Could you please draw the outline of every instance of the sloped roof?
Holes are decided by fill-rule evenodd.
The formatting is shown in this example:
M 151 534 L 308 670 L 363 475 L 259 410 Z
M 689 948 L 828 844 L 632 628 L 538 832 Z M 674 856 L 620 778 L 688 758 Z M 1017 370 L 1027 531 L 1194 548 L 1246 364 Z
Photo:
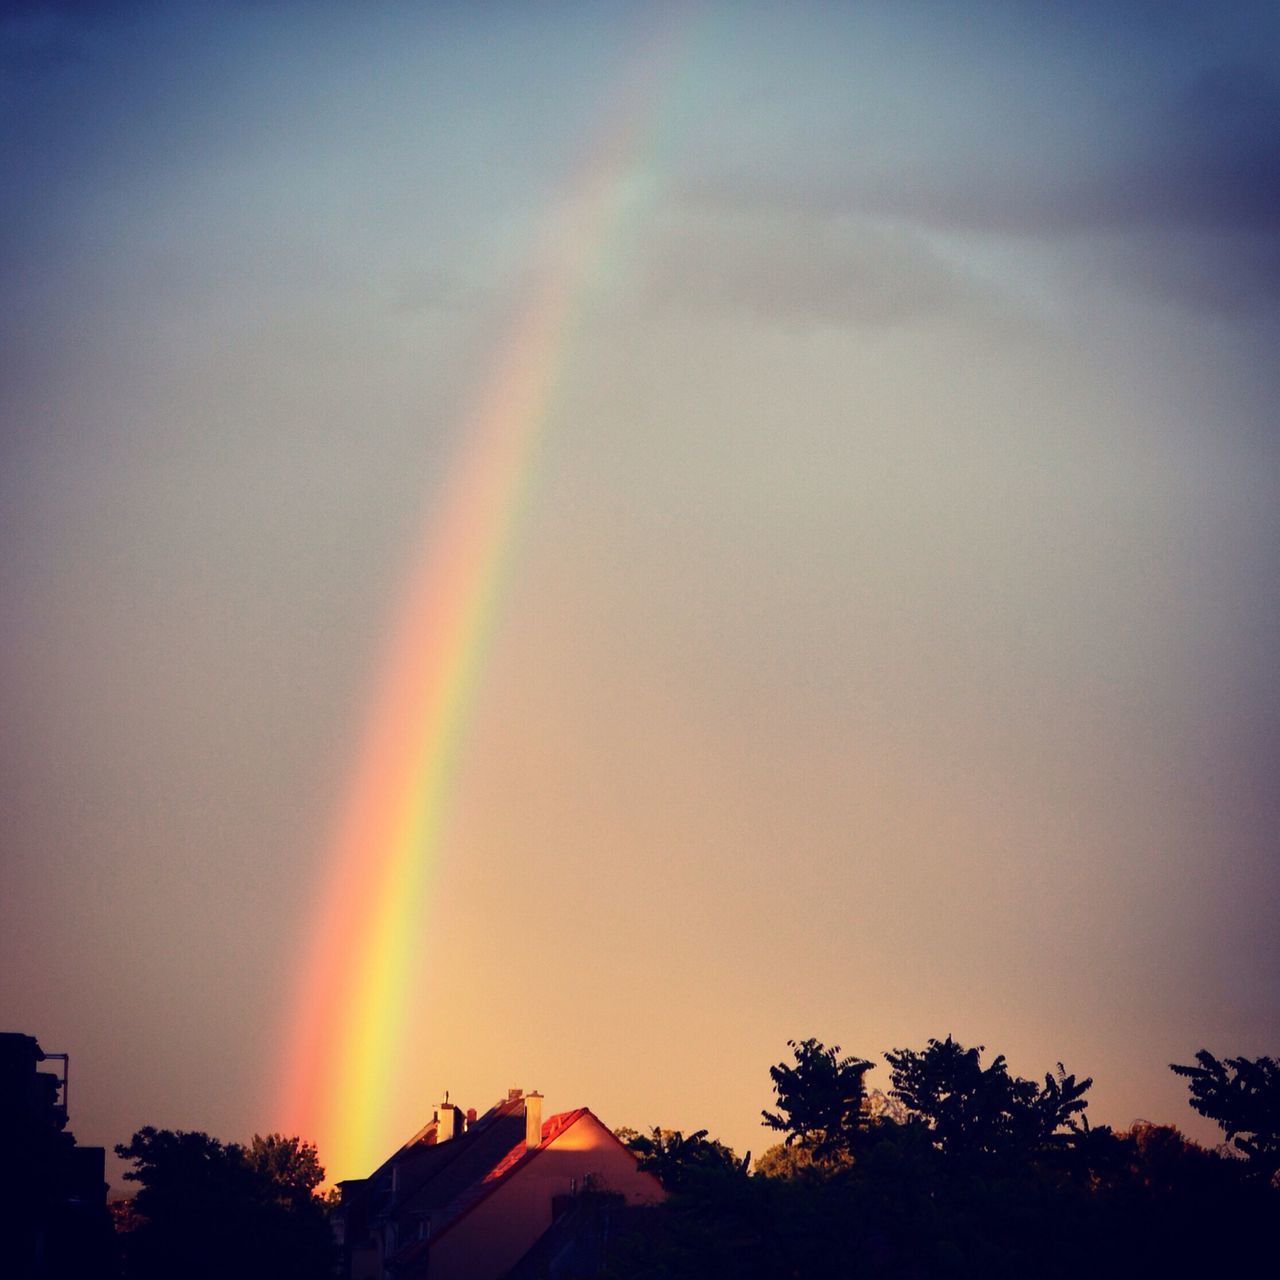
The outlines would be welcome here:
M 518 1118 L 518 1135 L 511 1142 L 512 1126 L 496 1123 L 475 1133 L 475 1143 L 468 1142 L 471 1133 L 427 1150 L 443 1150 L 451 1146 L 470 1148 L 465 1156 L 460 1149 L 451 1162 L 427 1178 L 409 1196 L 397 1196 L 396 1212 L 427 1212 L 431 1220 L 430 1240 L 411 1242 L 391 1259 L 394 1266 L 404 1266 L 416 1262 L 426 1253 L 430 1243 L 436 1240 L 542 1153 L 548 1145 L 589 1112 L 586 1107 L 551 1115 L 542 1125 L 540 1145 L 533 1151 L 527 1150 L 522 1116 Z M 503 1148 L 493 1160 L 499 1138 L 504 1140 Z
M 525 1135 L 524 1100 L 519 1098 L 502 1101 L 465 1132 L 443 1142 L 402 1148 L 393 1159 L 397 1167 L 393 1212 L 408 1208 L 433 1211 L 442 1207 L 467 1187 L 485 1176 Z
M 365 1181 L 389 1180 L 394 1171 L 399 1190 L 395 1200 L 399 1203 L 442 1171 L 444 1167 L 478 1148 L 492 1148 L 498 1134 L 508 1134 L 507 1147 L 514 1143 L 516 1133 L 524 1134 L 524 1096 L 510 1096 L 496 1104 L 469 1126 L 465 1132 L 443 1143 L 436 1140 L 437 1122 L 431 1121 L 389 1157 Z
M 553 1139 L 557 1137 L 588 1112 L 588 1108 L 579 1108 L 569 1111 L 555 1114 L 542 1124 L 540 1145 L 532 1152 L 528 1151 L 523 1136 L 481 1180 L 469 1186 L 445 1206 L 442 1216 L 443 1226 L 437 1228 L 433 1226 L 433 1236 L 437 1237 L 473 1207 L 492 1193 L 520 1167 L 535 1159 Z
M 366 1178 L 343 1180 L 343 1213 L 358 1232 L 377 1218 L 398 1216 L 407 1208 L 433 1213 L 470 1184 L 484 1177 L 525 1134 L 524 1099 L 509 1097 L 490 1109 L 462 1134 L 437 1144 L 434 1123 L 427 1126 L 396 1151 Z

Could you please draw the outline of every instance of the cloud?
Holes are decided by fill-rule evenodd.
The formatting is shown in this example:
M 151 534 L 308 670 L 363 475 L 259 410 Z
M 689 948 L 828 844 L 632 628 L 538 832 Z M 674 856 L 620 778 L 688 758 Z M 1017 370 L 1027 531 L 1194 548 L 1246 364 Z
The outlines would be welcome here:
M 1136 291 L 1219 313 L 1253 314 L 1280 299 L 1280 73 L 1259 61 L 1234 60 L 1166 77 L 1150 94 L 1099 80 L 1077 104 L 1056 97 L 1004 103 L 1009 129 L 1001 138 L 989 135 L 990 122 L 964 118 L 930 151 L 905 125 L 870 149 L 860 145 L 856 123 L 849 123 L 847 139 L 829 132 L 822 147 L 802 150 L 763 166 L 747 158 L 685 177 L 683 199 L 742 227 L 808 222 L 808 240 L 754 233 L 756 261 L 726 262 L 744 256 L 751 237 L 738 230 L 725 245 L 686 245 L 673 264 L 698 281 L 717 269 L 729 280 L 708 287 L 794 312 L 804 292 L 818 315 L 882 321 L 941 305 L 965 286 L 929 248 L 934 235 L 1014 240 L 1096 258 Z
M 1068 234 L 1146 228 L 1227 231 L 1280 230 L 1280 76 L 1260 64 L 1232 64 L 1204 71 L 1142 118 L 1118 124 L 1113 136 L 1090 135 L 1069 149 L 1069 139 L 1040 137 L 1028 129 L 1018 147 L 969 145 L 942 156 L 913 155 L 898 165 L 860 163 L 855 146 L 840 154 L 815 154 L 807 173 L 788 163 L 754 171 L 724 171 L 691 181 L 690 193 L 705 201 L 746 208 L 783 207 L 835 214 L 894 218 L 938 229 L 1052 237 Z
M 973 300 L 976 288 L 942 259 L 920 234 L 906 229 L 880 227 L 864 219 L 810 216 L 797 211 L 729 213 L 700 210 L 696 204 L 685 204 L 679 217 L 663 226 L 650 255 L 647 286 L 650 297 L 657 302 L 765 318 L 791 324 L 848 327 L 896 325 L 925 315 L 948 311 Z

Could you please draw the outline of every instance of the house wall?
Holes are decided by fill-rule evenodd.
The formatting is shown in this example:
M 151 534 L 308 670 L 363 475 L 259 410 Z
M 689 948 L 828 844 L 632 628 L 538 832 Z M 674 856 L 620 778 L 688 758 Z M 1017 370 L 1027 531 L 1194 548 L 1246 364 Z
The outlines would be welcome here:
M 552 1223 L 552 1198 L 582 1187 L 585 1175 L 590 1175 L 593 1187 L 624 1195 L 628 1204 L 655 1204 L 665 1195 L 655 1177 L 638 1169 L 635 1159 L 593 1115 L 583 1115 L 430 1245 L 429 1280 L 495 1280 L 520 1258 Z
M 375 1245 L 353 1249 L 350 1255 L 350 1280 L 379 1280 L 383 1272 L 381 1249 Z

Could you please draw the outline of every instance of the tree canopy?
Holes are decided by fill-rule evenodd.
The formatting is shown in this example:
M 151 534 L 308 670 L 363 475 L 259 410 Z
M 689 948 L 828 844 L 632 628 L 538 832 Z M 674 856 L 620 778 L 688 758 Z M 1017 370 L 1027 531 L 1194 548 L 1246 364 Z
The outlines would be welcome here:
M 763 1123 L 787 1139 L 765 1150 L 752 1176 L 675 1181 L 666 1205 L 617 1220 L 610 1233 L 608 1276 L 751 1280 L 815 1275 L 892 1280 L 933 1276 L 986 1280 L 1031 1275 L 1043 1280 L 1127 1280 L 1136 1274 L 1175 1278 L 1217 1274 L 1273 1255 L 1278 1189 L 1246 1172 L 1250 1165 L 1188 1141 L 1175 1127 L 1138 1122 L 1121 1133 L 1086 1120 L 1091 1079 L 1070 1074 L 1061 1063 L 1040 1082 L 1015 1075 L 1003 1056 L 947 1038 L 885 1054 L 892 1075 L 889 1097 L 873 1097 L 864 1086 L 871 1063 L 813 1038 L 788 1042 L 792 1058 L 769 1068 L 776 1101 Z M 1198 1068 L 1183 1069 L 1200 1087 L 1192 1092 L 1202 1114 L 1223 1115 L 1245 1154 L 1266 1153 L 1271 1112 L 1262 1104 L 1273 1075 L 1269 1059 L 1242 1073 L 1239 1059 L 1215 1065 L 1201 1057 Z M 678 1157 L 685 1139 L 657 1130 L 650 1138 L 654 1157 Z
M 319 1160 L 317 1147 L 296 1137 L 285 1137 L 277 1132 L 264 1136 L 255 1134 L 249 1147 L 244 1150 L 244 1160 L 253 1171 L 274 1189 L 278 1202 L 296 1208 L 310 1204 L 324 1179 L 325 1171 Z
M 859 1136 L 867 1127 L 865 1075 L 875 1064 L 852 1055 L 842 1057 L 839 1045 L 828 1046 L 813 1038 L 800 1041 L 788 1041 L 795 1063 L 782 1062 L 768 1069 L 777 1098 L 778 1112 L 762 1111 L 763 1122 L 770 1128 L 786 1134 L 786 1145 L 798 1144 L 819 1159 L 828 1159 L 856 1148 Z
M 1271 1057 L 1218 1059 L 1203 1048 L 1196 1055 L 1197 1066 L 1170 1064 L 1171 1070 L 1189 1080 L 1190 1104 L 1197 1112 L 1217 1122 L 1228 1140 L 1244 1155 L 1253 1171 L 1268 1181 L 1274 1179 L 1280 1169 L 1280 1065 Z
M 614 1134 L 637 1155 L 640 1167 L 654 1174 L 668 1190 L 684 1187 L 694 1180 L 712 1175 L 745 1173 L 751 1154 L 740 1162 L 732 1150 L 716 1140 L 708 1138 L 707 1130 L 699 1130 L 687 1136 L 680 1131 L 654 1126 L 647 1135 L 630 1128 L 617 1130 Z
M 943 1041 L 931 1038 L 923 1051 L 895 1049 L 885 1055 L 891 1069 L 891 1096 L 901 1101 L 909 1115 L 924 1122 L 937 1149 L 949 1157 L 965 1159 L 996 1156 L 1027 1158 L 1063 1143 L 1061 1129 L 1072 1127 L 1088 1105 L 1084 1096 L 1093 1083 L 1090 1077 L 1080 1082 L 1059 1063 L 1057 1074 L 1046 1074 L 1044 1086 L 1011 1074 L 1003 1054 L 997 1054 L 987 1067 L 982 1066 L 983 1045 L 967 1048 L 948 1037 Z
M 314 1192 L 325 1175 L 313 1145 L 277 1134 L 255 1137 L 250 1147 L 223 1143 L 202 1132 L 159 1130 L 149 1126 L 137 1131 L 129 1143 L 117 1145 L 116 1154 L 135 1163 L 124 1179 L 138 1183 L 122 1254 L 127 1280 L 165 1280 L 177 1274 L 197 1280 L 216 1280 L 233 1275 L 245 1280 L 320 1280 L 332 1273 L 332 1241 L 324 1204 Z

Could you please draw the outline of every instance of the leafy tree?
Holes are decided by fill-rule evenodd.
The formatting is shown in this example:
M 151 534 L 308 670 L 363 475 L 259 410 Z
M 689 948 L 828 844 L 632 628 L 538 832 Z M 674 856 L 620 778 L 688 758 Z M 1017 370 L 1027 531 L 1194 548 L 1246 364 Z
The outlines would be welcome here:
M 993 1151 L 1005 1144 L 1011 1122 L 1011 1109 L 1029 1105 L 1028 1091 L 1017 1087 L 1001 1054 L 986 1069 L 981 1066 L 982 1046 L 967 1049 L 948 1036 L 944 1042 L 932 1038 L 923 1051 L 897 1049 L 884 1055 L 891 1068 L 892 1095 L 928 1124 L 935 1146 L 946 1155 L 960 1156 Z
M 867 1126 L 865 1074 L 875 1064 L 853 1056 L 840 1057 L 840 1045 L 827 1046 L 812 1038 L 801 1041 L 787 1041 L 795 1060 L 793 1065 L 783 1062 L 769 1068 L 777 1100 L 778 1112 L 761 1112 L 766 1126 L 786 1134 L 785 1143 L 807 1149 L 819 1161 L 851 1156 Z
M 1280 1168 L 1280 1064 L 1270 1057 L 1218 1059 L 1203 1049 L 1196 1054 L 1197 1066 L 1170 1064 L 1171 1070 L 1190 1081 L 1190 1104 L 1197 1112 L 1217 1122 L 1228 1140 L 1248 1159 L 1251 1170 L 1267 1181 L 1275 1179 Z
M 318 1280 L 332 1272 L 333 1250 L 324 1203 L 313 1192 L 323 1175 L 313 1146 L 277 1135 L 255 1138 L 252 1148 L 223 1143 L 204 1133 L 161 1130 L 148 1126 L 135 1133 L 130 1143 L 117 1145 L 116 1153 L 137 1166 L 123 1176 L 141 1186 L 133 1201 L 132 1226 L 123 1240 L 125 1271 L 128 1280 L 167 1280 L 178 1275 L 198 1280 L 258 1280 Z
M 754 1174 L 761 1177 L 789 1179 L 810 1176 L 823 1171 L 825 1166 L 816 1163 L 810 1150 L 801 1146 L 778 1143 L 769 1147 L 755 1159 Z
M 1046 1073 L 1044 1086 L 1035 1098 L 1036 1138 L 1042 1145 L 1050 1145 L 1064 1138 L 1060 1131 L 1065 1128 L 1074 1133 L 1084 1133 L 1088 1127 L 1084 1113 L 1088 1105 L 1083 1095 L 1093 1086 L 1092 1076 L 1078 1082 L 1074 1074 L 1066 1073 L 1063 1063 L 1058 1062 L 1056 1074 Z
M 791 1139 L 764 1151 L 751 1178 L 720 1177 L 695 1181 L 661 1206 L 619 1215 L 611 1226 L 604 1275 L 649 1280 L 772 1280 L 776 1277 L 824 1276 L 890 1280 L 935 1276 L 963 1280 L 1032 1276 L 1040 1280 L 1130 1280 L 1131 1276 L 1205 1276 L 1254 1268 L 1274 1253 L 1279 1191 L 1260 1180 L 1241 1176 L 1247 1165 L 1189 1143 L 1175 1129 L 1141 1123 L 1125 1134 L 1087 1124 L 1085 1098 L 1091 1082 L 1069 1075 L 1062 1065 L 1041 1084 L 1013 1076 L 1001 1057 L 983 1065 L 982 1052 L 947 1040 L 888 1055 L 896 1071 L 892 1110 L 866 1093 L 859 1109 L 831 1081 L 843 1059 L 814 1040 L 792 1045 L 797 1063 L 781 1066 L 778 1115 Z M 856 1162 L 844 1145 L 830 1161 L 816 1158 L 817 1134 L 848 1135 L 852 1124 Z M 812 1100 L 833 1095 L 844 1103 L 819 1108 Z M 658 1131 L 664 1150 L 679 1146 Z
M 202 1280 L 223 1276 L 236 1264 L 237 1242 L 250 1234 L 249 1207 L 254 1203 L 257 1181 L 237 1146 L 227 1146 L 203 1133 L 160 1130 L 148 1126 L 135 1133 L 130 1143 L 116 1146 L 117 1155 L 135 1162 L 136 1168 L 124 1174 L 124 1179 L 141 1184 L 132 1204 L 137 1224 L 125 1239 L 126 1275 L 144 1280 L 180 1273 Z
M 994 1156 L 1027 1158 L 1067 1144 L 1063 1128 L 1080 1133 L 1078 1119 L 1088 1105 L 1083 1096 L 1093 1084 L 1090 1077 L 1080 1082 L 1059 1063 L 1057 1075 L 1046 1075 L 1044 1087 L 1010 1073 L 1004 1055 L 997 1055 L 987 1067 L 981 1065 L 982 1046 L 966 1048 L 948 1036 L 945 1041 L 931 1039 L 924 1051 L 895 1050 L 884 1055 L 891 1068 L 892 1096 L 927 1124 L 934 1145 L 943 1155 L 964 1160 Z
M 316 1197 L 317 1189 L 324 1180 L 325 1172 L 319 1161 L 317 1147 L 296 1137 L 286 1137 L 276 1132 L 265 1137 L 255 1134 L 251 1144 L 243 1153 L 245 1162 L 275 1191 L 278 1202 L 294 1209 L 310 1206 Z
M 1131 1188 L 1153 1196 L 1166 1197 L 1186 1192 L 1197 1192 L 1223 1162 L 1221 1157 L 1189 1140 L 1176 1127 L 1138 1120 L 1127 1130 L 1118 1135 L 1116 1140 L 1121 1155 L 1123 1176 Z
M 705 1129 L 686 1136 L 681 1131 L 654 1127 L 646 1136 L 634 1130 L 618 1131 L 619 1138 L 624 1132 L 635 1135 L 623 1141 L 638 1156 L 640 1167 L 655 1174 L 667 1190 L 679 1189 L 708 1176 L 745 1173 L 750 1160 L 750 1154 L 740 1162 L 734 1152 L 716 1140 L 709 1139 Z

